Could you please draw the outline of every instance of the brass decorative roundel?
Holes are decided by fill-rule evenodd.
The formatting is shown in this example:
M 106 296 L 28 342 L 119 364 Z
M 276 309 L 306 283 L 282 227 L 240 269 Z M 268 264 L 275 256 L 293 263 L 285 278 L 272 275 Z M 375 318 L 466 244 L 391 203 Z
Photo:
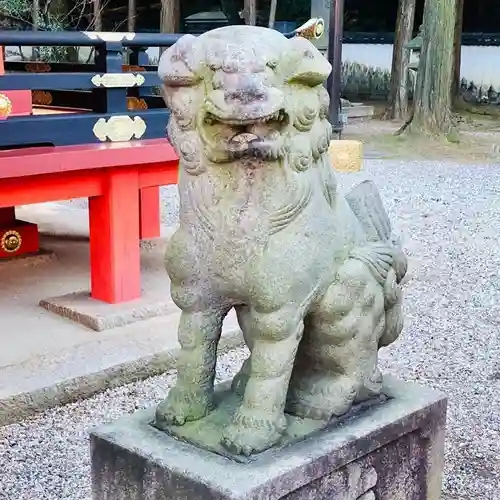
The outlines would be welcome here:
M 323 36 L 325 29 L 325 24 L 323 19 L 321 18 L 319 18 L 316 23 L 315 27 L 314 38 L 320 38 Z
M 21 246 L 22 242 L 22 238 L 20 233 L 14 230 L 9 230 L 4 233 L 2 237 L 0 245 L 2 249 L 6 252 L 12 253 L 17 251 Z
M 10 114 L 12 111 L 12 104 L 9 98 L 5 95 L 0 93 L 0 118 L 7 118 Z

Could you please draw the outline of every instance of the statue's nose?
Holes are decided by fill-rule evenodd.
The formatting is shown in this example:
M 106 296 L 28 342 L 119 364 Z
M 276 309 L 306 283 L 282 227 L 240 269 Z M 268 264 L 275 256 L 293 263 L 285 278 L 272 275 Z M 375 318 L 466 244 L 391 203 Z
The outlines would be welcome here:
M 280 89 L 276 87 L 272 74 L 264 72 L 256 72 L 228 73 L 222 70 L 215 73 L 213 79 L 213 89 L 209 94 L 207 100 L 210 104 L 212 113 L 218 114 L 220 118 L 233 119 L 240 119 L 243 114 L 246 120 L 256 120 L 271 115 L 280 109 L 283 105 L 284 96 Z
M 269 80 L 269 75 L 263 72 L 228 73 L 224 71 L 219 71 L 214 76 L 214 88 L 223 91 L 225 104 L 246 105 L 259 102 L 261 103 L 268 100 L 270 92 L 269 86 L 271 82 Z
M 229 89 L 226 90 L 224 95 L 226 103 L 234 102 L 245 105 L 253 103 L 257 101 L 264 102 L 268 100 L 269 94 L 268 90 L 264 86 L 260 86 L 253 84 L 248 85 L 242 85 L 237 88 Z

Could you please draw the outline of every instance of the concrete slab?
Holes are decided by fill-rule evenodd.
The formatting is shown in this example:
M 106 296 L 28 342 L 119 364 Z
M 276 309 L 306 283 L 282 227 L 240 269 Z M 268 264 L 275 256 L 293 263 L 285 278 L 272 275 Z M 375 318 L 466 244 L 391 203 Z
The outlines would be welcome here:
M 49 311 L 99 332 L 133 323 L 167 315 L 177 310 L 169 296 L 164 293 L 159 294 L 145 290 L 140 299 L 122 304 L 108 304 L 93 299 L 87 291 L 81 291 L 57 297 L 40 300 L 40 305 Z
M 55 349 L 14 364 L 0 367 L 0 426 L 20 421 L 41 411 L 89 397 L 105 390 L 160 374 L 174 368 L 179 346 L 177 340 L 177 330 L 180 314 L 179 312 L 137 324 L 115 329 L 115 335 L 93 334 L 93 340 L 81 341 L 63 349 Z M 230 315 L 226 320 L 220 345 L 220 352 L 242 345 L 243 341 L 238 329 L 235 315 Z
M 31 267 L 50 262 L 50 260 L 56 257 L 53 251 L 41 249 L 36 253 L 25 254 L 17 257 L 11 258 L 4 260 L 0 260 L 0 267 L 4 269 L 9 266 L 14 267 L 24 266 Z
M 27 260 L 19 259 L 0 265 L 0 313 L 2 320 L 0 331 L 0 426 L 16 421 L 39 411 L 89 396 L 102 390 L 159 373 L 173 367 L 177 346 L 176 333 L 180 312 L 169 300 L 169 282 L 163 263 L 165 240 L 144 243 L 141 250 L 142 287 L 146 295 L 161 298 L 168 315 L 98 332 L 50 312 L 39 306 L 39 302 L 47 297 L 64 295 L 89 288 L 89 242 L 81 238 L 74 240 L 55 237 L 43 237 L 41 242 L 44 249 L 53 253 L 53 258 L 35 261 L 35 265 L 26 265 Z M 225 333 L 236 332 L 237 324 L 233 315 L 226 323 Z

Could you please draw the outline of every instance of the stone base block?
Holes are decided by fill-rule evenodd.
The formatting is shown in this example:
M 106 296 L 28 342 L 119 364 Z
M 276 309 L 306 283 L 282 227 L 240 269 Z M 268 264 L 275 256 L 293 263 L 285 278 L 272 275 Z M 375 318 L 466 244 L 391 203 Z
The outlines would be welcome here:
M 171 299 L 167 288 L 164 295 L 159 296 L 146 293 L 138 300 L 117 304 L 109 304 L 93 299 L 88 292 L 79 292 L 57 297 L 40 300 L 40 305 L 49 311 L 79 323 L 96 331 L 102 331 L 161 316 L 165 316 L 178 310 Z
M 362 169 L 363 151 L 363 146 L 362 142 L 354 140 L 331 140 L 329 148 L 329 155 L 332 167 L 339 172 L 357 172 Z
M 384 389 L 387 399 L 328 427 L 291 444 L 272 449 L 254 456 L 245 463 L 175 438 L 153 427 L 154 409 L 142 411 L 91 431 L 93 500 L 278 500 L 440 500 L 446 402 L 443 395 L 432 390 L 388 378 Z

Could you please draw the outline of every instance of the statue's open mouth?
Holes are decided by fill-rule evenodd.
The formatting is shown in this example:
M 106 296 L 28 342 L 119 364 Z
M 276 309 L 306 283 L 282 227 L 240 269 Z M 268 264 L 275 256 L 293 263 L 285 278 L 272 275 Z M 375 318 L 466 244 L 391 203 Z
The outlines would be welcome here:
M 262 157 L 270 159 L 279 157 L 281 145 L 281 131 L 288 122 L 288 115 L 283 108 L 271 114 L 251 119 L 237 119 L 225 117 L 223 118 L 209 112 L 206 113 L 204 119 L 204 126 L 212 129 L 217 130 L 218 142 L 224 142 L 224 149 L 234 158 L 240 158 L 245 156 Z
M 208 111 L 205 116 L 205 123 L 211 125 L 217 123 L 233 126 L 245 126 L 254 125 L 258 123 L 266 123 L 273 124 L 271 123 L 282 124 L 287 118 L 287 114 L 284 109 L 280 109 L 270 114 L 256 118 L 245 119 L 241 118 L 220 117 Z

